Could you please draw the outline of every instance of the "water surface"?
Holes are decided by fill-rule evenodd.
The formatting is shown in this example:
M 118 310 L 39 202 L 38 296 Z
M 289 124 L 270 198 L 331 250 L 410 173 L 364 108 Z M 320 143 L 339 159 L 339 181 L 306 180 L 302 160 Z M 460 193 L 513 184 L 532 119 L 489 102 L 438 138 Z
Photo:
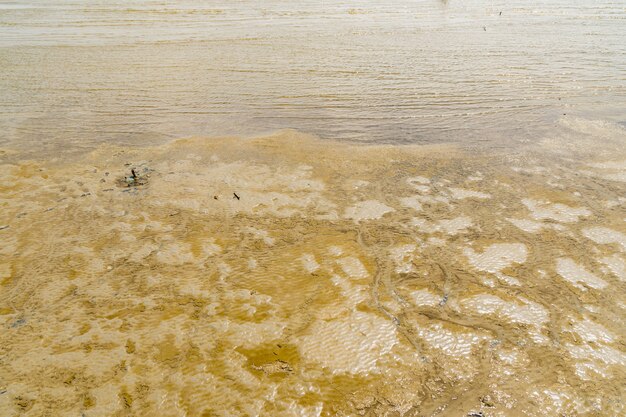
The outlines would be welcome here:
M 624 3 L 607 1 L 462 1 L 262 2 L 56 1 L 0 2 L 0 416 L 329 417 L 342 416 L 467 417 L 623 416 L 626 393 L 626 47 Z
M 556 117 L 565 114 L 600 117 L 619 122 L 626 120 L 626 9 L 620 1 L 437 1 L 433 0 L 381 2 L 273 1 L 180 1 L 174 5 L 156 1 L 46 1 L 4 2 L 0 5 L 0 141 L 30 148 L 62 144 L 80 148 L 94 142 L 151 143 L 188 135 L 257 134 L 290 127 L 332 139 L 392 143 L 426 143 L 453 141 L 502 143 L 507 140 L 536 139 L 540 131 L 551 128 Z

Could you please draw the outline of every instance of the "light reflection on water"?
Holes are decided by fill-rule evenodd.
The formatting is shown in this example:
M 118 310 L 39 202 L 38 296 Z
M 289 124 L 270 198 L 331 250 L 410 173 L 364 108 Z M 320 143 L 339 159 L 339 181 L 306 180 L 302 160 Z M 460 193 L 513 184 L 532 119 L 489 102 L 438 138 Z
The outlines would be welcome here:
M 0 143 L 27 147 L 73 143 L 72 147 L 89 146 L 95 142 L 150 143 L 185 135 L 255 134 L 289 127 L 336 139 L 398 143 L 533 137 L 562 113 L 623 120 L 626 103 L 626 10 L 620 1 L 439 1 L 351 2 L 300 1 L 296 4 L 279 1 L 200 2 L 188 0 L 171 4 L 155 1 L 90 1 L 45 0 L 28 3 L 6 2 L 0 3 Z

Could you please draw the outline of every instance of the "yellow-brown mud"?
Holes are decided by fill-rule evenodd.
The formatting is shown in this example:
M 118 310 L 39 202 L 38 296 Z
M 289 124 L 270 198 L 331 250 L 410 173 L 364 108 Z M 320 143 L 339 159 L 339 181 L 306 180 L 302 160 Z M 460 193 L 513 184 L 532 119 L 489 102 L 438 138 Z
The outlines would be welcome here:
M 358 146 L 321 141 L 290 131 L 256 139 L 183 139 L 161 147 L 139 149 L 103 146 L 73 161 L 19 160 L 19 154 L 6 151 L 0 174 L 0 414 L 6 416 L 463 416 L 622 415 L 626 381 L 626 355 L 624 323 L 626 266 L 626 183 L 620 180 L 626 171 L 623 130 L 615 128 L 589 132 L 573 124 L 572 133 L 534 146 L 485 154 L 449 146 L 427 147 Z M 604 138 L 601 151 L 595 145 L 599 134 Z M 129 179 L 133 168 L 140 180 Z

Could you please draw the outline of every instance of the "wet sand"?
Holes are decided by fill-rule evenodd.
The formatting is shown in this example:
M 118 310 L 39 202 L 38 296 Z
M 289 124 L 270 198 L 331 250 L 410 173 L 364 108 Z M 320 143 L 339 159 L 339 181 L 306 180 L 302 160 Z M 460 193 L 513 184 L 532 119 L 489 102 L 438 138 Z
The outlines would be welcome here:
M 626 157 L 623 128 L 613 124 L 564 117 L 556 133 L 526 147 L 482 151 L 449 145 L 423 146 L 354 145 L 317 139 L 291 130 L 254 138 L 186 138 L 157 147 L 133 148 L 102 144 L 82 157 L 24 160 L 16 150 L 3 149 L 0 173 L 0 411 L 3 416 L 465 416 L 622 415 L 626 382 L 625 297 L 626 281 Z

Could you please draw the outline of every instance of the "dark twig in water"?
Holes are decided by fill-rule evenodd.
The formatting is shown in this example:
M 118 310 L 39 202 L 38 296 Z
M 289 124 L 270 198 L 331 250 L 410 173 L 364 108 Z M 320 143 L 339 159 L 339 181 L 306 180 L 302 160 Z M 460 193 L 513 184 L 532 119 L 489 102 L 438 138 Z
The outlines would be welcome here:
M 445 294 L 444 295 L 440 302 L 439 301 L 439 306 L 443 306 L 447 303 L 448 297 L 448 296 L 449 295 Z
M 135 188 L 139 186 L 144 186 L 148 184 L 149 175 L 140 176 L 137 172 L 135 168 L 130 168 L 131 176 L 125 176 L 121 178 L 118 178 L 116 182 L 118 187 L 123 187 L 128 188 L 132 187 Z M 147 168 L 144 168 L 144 173 L 151 171 Z
M 240 200 L 240 197 L 235 193 L 233 193 L 234 197 L 238 200 Z

